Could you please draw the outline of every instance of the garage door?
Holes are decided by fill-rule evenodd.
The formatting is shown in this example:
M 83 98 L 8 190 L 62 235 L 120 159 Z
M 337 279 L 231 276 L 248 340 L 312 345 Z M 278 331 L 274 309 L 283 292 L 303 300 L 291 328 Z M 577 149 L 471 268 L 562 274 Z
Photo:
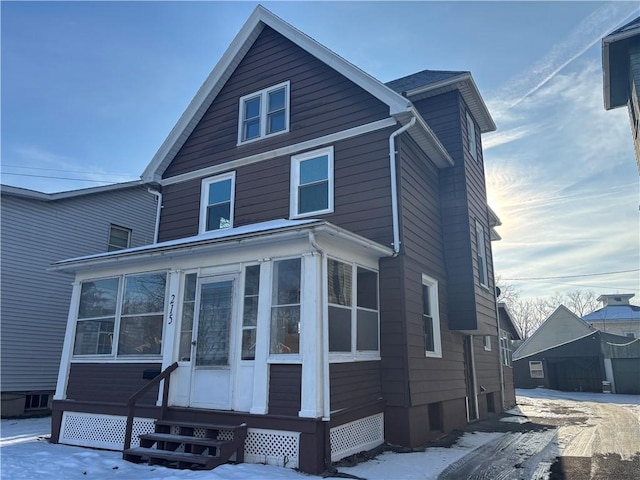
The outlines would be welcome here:
M 623 394 L 640 394 L 640 358 L 625 358 L 623 359 L 612 359 L 612 365 L 613 369 L 616 393 Z

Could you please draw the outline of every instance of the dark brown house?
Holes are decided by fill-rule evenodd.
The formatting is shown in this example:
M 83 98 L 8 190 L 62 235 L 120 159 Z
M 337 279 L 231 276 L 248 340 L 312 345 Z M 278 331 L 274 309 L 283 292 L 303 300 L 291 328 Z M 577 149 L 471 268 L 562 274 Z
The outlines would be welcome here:
M 312 473 L 321 472 L 333 461 L 385 442 L 413 447 L 503 409 L 504 392 L 491 245 L 497 220 L 487 207 L 481 134 L 496 128 L 469 72 L 424 71 L 383 85 L 263 8 L 257 7 L 145 170 L 142 180 L 162 194 L 158 244 L 58 262 L 54 268 L 77 274 L 54 405 L 52 441 L 114 449 L 124 448 L 127 398 L 147 384 L 151 388 L 137 400 L 131 451 L 125 453 L 126 459 L 174 462 L 179 466 L 214 465 L 198 458 L 219 455 L 225 440 L 243 438 L 235 459 L 284 465 Z M 169 388 L 148 381 L 161 371 Z

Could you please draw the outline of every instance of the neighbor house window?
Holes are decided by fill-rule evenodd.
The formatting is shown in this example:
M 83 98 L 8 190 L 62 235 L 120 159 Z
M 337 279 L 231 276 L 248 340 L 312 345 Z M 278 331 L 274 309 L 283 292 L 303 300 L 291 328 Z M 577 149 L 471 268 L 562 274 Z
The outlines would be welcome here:
M 290 218 L 296 218 L 333 212 L 333 147 L 330 147 L 294 156 L 291 160 L 291 183 Z
M 166 283 L 166 272 L 131 275 L 82 282 L 73 351 L 74 355 L 160 355 L 161 351 Z
M 543 365 L 541 361 L 529 361 L 530 374 L 531 378 L 544 378 L 544 374 Z
M 240 116 L 238 138 L 238 144 L 244 143 L 286 132 L 289 130 L 289 82 L 285 82 L 260 91 L 241 97 L 239 106 Z
M 439 357 L 442 355 L 441 346 L 439 312 L 438 293 L 438 282 L 434 279 L 424 274 L 422 276 L 422 300 L 423 306 L 422 310 L 423 316 L 424 346 L 426 356 Z
M 502 365 L 506 366 L 511 367 L 512 363 L 511 356 L 511 343 L 510 334 L 503 330 L 500 330 L 500 352 Z
M 474 160 L 478 160 L 476 139 L 476 135 L 475 124 L 471 116 L 468 111 L 466 114 L 467 128 L 467 137 L 469 150 L 471 155 Z
M 129 248 L 130 246 L 131 234 L 132 230 L 114 225 L 110 225 L 110 229 L 108 243 L 108 251 L 114 251 Z
M 271 309 L 270 354 L 299 354 L 300 325 L 301 258 L 274 261 Z
M 243 307 L 242 343 L 241 360 L 255 360 L 256 335 L 258 312 L 259 281 L 260 273 L 260 265 L 252 265 L 245 268 L 244 302 Z
M 235 189 L 235 172 L 230 172 L 225 174 L 203 180 L 202 185 L 201 192 L 200 233 L 216 230 L 233 228 L 234 201 Z
M 484 286 L 488 286 L 487 259 L 486 253 L 485 232 L 484 227 L 476 219 L 476 240 L 477 254 L 478 272 L 480 284 Z
M 348 353 L 356 355 L 360 352 L 377 352 L 379 348 L 378 273 L 350 263 L 341 262 L 333 259 L 327 259 L 327 279 L 329 330 L 329 351 L 333 353 Z
M 485 351 L 490 351 L 492 350 L 491 345 L 491 336 L 487 335 L 486 334 L 483 338 L 483 346 Z

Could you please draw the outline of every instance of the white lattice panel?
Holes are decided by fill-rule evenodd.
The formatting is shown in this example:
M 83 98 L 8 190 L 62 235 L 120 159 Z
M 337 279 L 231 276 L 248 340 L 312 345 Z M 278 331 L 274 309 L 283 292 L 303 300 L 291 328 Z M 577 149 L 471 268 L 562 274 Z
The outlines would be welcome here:
M 64 444 L 113 450 L 123 450 L 126 425 L 126 417 L 75 412 L 63 412 L 59 442 Z M 138 435 L 154 432 L 154 419 L 140 418 L 134 418 L 131 446 L 139 446 Z
M 365 451 L 376 447 L 380 445 L 384 442 L 384 418 L 383 413 L 381 413 L 338 426 L 330 429 L 331 460 L 336 461 L 359 452 Z
M 245 461 L 248 463 L 256 463 L 280 466 L 290 468 L 297 468 L 299 460 L 299 445 L 300 433 L 296 432 L 283 431 L 249 428 L 245 442 Z

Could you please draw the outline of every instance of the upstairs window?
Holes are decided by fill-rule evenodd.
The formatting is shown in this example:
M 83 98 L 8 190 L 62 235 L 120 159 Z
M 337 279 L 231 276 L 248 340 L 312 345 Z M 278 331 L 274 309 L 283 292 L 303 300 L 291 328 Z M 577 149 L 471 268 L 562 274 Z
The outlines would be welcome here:
M 480 284 L 488 288 L 487 258 L 486 254 L 485 231 L 483 226 L 476 219 L 476 242 L 477 252 L 478 272 Z
M 423 274 L 422 280 L 423 323 L 425 356 L 432 357 L 442 357 L 440 330 L 438 290 L 438 282 L 434 279 Z
M 297 218 L 333 212 L 333 147 L 329 147 L 295 156 L 291 159 L 291 181 L 290 218 Z
M 242 97 L 239 105 L 240 116 L 238 138 L 238 145 L 289 131 L 289 83 L 288 81 Z
M 132 230 L 126 228 L 117 226 L 112 224 L 110 228 L 108 243 L 108 251 L 114 251 L 129 248 L 130 246 L 131 234 Z
M 203 233 L 209 231 L 229 228 L 233 227 L 234 200 L 235 188 L 235 171 L 225 174 L 203 180 L 202 184 L 201 195 L 200 228 L 198 233 Z
M 478 161 L 477 149 L 476 138 L 475 124 L 469 112 L 466 113 L 467 129 L 467 133 L 468 147 L 471 155 L 474 160 Z

